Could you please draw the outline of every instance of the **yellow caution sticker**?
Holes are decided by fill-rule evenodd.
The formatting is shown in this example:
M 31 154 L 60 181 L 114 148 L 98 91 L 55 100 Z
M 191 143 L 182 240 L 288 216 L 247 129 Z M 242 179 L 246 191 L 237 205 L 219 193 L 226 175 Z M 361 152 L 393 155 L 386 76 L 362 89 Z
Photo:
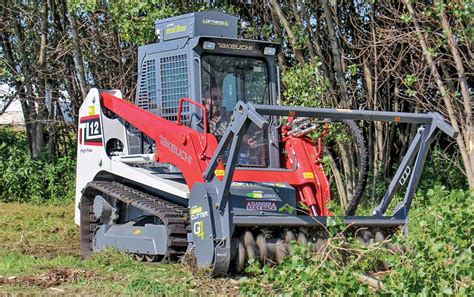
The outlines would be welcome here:
M 89 115 L 94 115 L 95 113 L 95 105 L 91 105 L 91 107 L 90 105 L 88 109 Z
M 165 30 L 165 34 L 170 34 L 182 32 L 186 31 L 186 25 L 175 25 L 177 26 L 170 27 Z
M 314 175 L 313 172 L 303 172 L 303 175 L 304 179 L 314 179 Z
M 133 232 L 135 233 L 133 234 L 138 235 L 142 233 L 141 229 L 138 229 Z
M 202 211 L 202 207 L 198 206 L 193 206 L 195 207 L 192 207 L 190 211 L 191 215 L 196 215 L 194 214 L 202 213 L 203 209 Z
M 225 172 L 224 170 L 215 170 L 215 176 L 220 177 L 224 176 Z
M 253 191 L 245 194 L 247 195 L 246 196 L 250 198 L 254 198 L 256 199 L 263 198 L 263 192 L 261 191 Z

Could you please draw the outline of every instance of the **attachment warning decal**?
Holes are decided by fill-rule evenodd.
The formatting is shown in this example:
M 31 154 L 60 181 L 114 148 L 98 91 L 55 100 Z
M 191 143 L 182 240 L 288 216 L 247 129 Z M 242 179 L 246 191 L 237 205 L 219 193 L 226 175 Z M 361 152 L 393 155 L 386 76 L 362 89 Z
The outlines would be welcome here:
M 246 205 L 246 209 L 248 210 L 267 211 L 277 211 L 277 207 L 275 202 L 271 201 L 247 201 Z

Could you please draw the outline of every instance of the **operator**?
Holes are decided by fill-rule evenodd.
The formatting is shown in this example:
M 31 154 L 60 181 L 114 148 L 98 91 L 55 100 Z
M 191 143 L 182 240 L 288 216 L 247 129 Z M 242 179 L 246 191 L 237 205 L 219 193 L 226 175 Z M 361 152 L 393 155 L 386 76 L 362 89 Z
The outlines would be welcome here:
M 227 112 L 223 107 L 223 98 L 221 89 L 215 86 L 210 90 L 205 97 L 206 104 L 206 108 L 209 112 L 208 126 L 210 131 L 216 138 L 218 142 L 221 140 L 230 122 L 230 118 L 233 112 Z M 256 130 L 245 134 L 243 137 L 243 142 L 240 149 L 238 163 L 242 165 L 250 165 L 256 163 L 253 165 L 264 164 L 264 147 L 261 146 L 262 141 L 262 136 L 260 131 L 257 128 Z
M 209 132 L 216 136 L 217 140 L 220 141 L 225 131 L 229 124 L 230 120 L 229 116 L 222 108 L 222 92 L 220 88 L 216 87 L 212 87 L 210 93 L 206 98 L 206 108 L 210 113 L 208 122 L 209 126 Z

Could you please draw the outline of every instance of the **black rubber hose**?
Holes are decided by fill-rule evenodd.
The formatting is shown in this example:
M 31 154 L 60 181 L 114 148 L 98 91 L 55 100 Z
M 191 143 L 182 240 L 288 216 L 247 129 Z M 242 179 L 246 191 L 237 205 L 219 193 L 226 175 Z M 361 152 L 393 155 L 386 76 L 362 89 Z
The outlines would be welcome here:
M 353 194 L 353 196 L 345 212 L 345 216 L 350 216 L 355 214 L 357 208 L 360 203 L 364 193 L 366 187 L 368 176 L 369 167 L 368 160 L 368 152 L 365 140 L 362 131 L 358 126 L 353 120 L 341 120 L 349 129 L 353 140 L 355 141 L 359 151 L 358 166 L 358 179 L 357 186 Z

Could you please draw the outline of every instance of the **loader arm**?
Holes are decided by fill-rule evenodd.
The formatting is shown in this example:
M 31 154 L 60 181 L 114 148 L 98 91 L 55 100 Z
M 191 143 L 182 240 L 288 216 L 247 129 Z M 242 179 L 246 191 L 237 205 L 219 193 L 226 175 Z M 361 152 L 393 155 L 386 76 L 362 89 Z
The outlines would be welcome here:
M 180 170 L 189 188 L 197 182 L 201 182 L 204 180 L 202 175 L 210 159 L 206 156 L 211 156 L 217 146 L 217 141 L 214 135 L 207 133 L 200 133 L 184 125 L 164 119 L 133 104 L 125 100 L 118 98 L 107 92 L 100 92 L 103 106 L 154 140 L 156 145 L 155 160 L 156 162 L 173 164 Z

